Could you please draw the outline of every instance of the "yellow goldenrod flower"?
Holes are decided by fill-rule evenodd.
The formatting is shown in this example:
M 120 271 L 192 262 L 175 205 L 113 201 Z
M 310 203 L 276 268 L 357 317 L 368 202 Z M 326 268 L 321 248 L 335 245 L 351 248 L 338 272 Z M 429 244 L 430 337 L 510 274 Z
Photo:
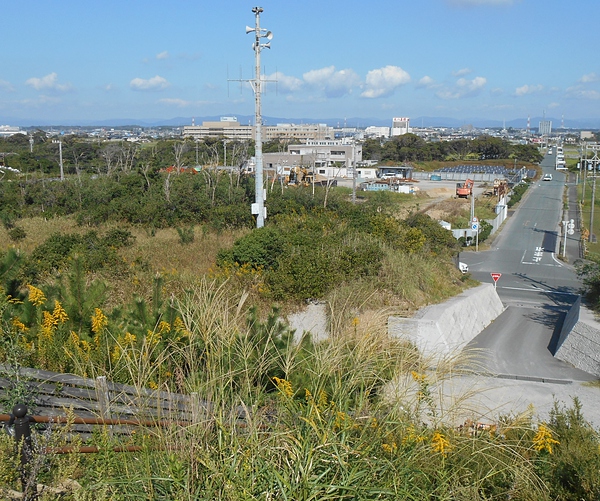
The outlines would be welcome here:
M 129 345 L 129 344 L 133 345 L 136 341 L 136 336 L 128 332 L 127 331 L 123 339 L 124 344 Z
M 324 390 L 320 390 L 317 405 L 318 410 L 322 410 L 326 408 L 328 404 L 328 401 L 327 394 Z
M 282 393 L 288 397 L 292 397 L 294 393 L 292 385 L 289 381 L 276 377 L 273 378 L 278 388 Z
M 28 285 L 29 293 L 29 301 L 36 306 L 42 305 L 47 300 L 43 292 L 43 291 L 32 285 Z
M 185 331 L 185 326 L 183 321 L 180 317 L 176 317 L 173 323 L 173 328 L 174 328 L 176 332 L 180 332 Z
M 535 450 L 540 451 L 546 450 L 549 454 L 553 454 L 553 445 L 559 444 L 559 441 L 554 438 L 552 432 L 548 427 L 543 424 L 540 424 L 537 432 L 533 439 L 533 446 Z
M 145 340 L 148 346 L 156 346 L 162 339 L 162 335 L 161 337 L 160 333 L 149 330 L 148 329 L 147 334 Z
M 415 371 L 411 371 L 411 375 L 416 382 L 421 383 L 425 380 L 427 376 L 425 374 L 421 374 Z
M 167 332 L 167 333 L 171 331 L 171 326 L 168 322 L 164 321 L 161 321 L 158 326 L 158 330 L 160 334 Z
M 118 344 L 114 346 L 111 352 L 111 359 L 113 363 L 115 363 L 119 360 L 121 353 L 121 348 Z
M 390 443 L 392 444 L 384 443 L 382 444 L 382 448 L 384 451 L 385 452 L 390 454 L 396 452 L 397 448 L 397 444 L 394 442 Z
M 439 431 L 435 431 L 432 438 L 432 444 L 433 450 L 440 453 L 445 456 L 450 448 L 450 443 L 448 439 Z
M 58 322 L 53 315 L 53 314 L 47 311 L 43 311 L 42 327 L 45 329 L 51 329 L 58 324 Z
M 58 300 L 55 300 L 55 307 L 53 312 L 53 316 L 57 324 L 60 323 L 64 323 L 68 320 L 68 316 L 66 312 Z
M 335 418 L 334 427 L 340 429 L 344 428 L 350 425 L 351 425 L 352 421 L 349 415 L 344 412 L 340 411 L 336 411 L 335 416 Z
M 12 320 L 12 325 L 18 330 L 22 332 L 26 332 L 28 329 L 20 320 L 18 317 L 14 317 Z
M 422 442 L 426 439 L 422 435 L 418 433 L 413 424 L 408 426 L 408 427 L 404 436 L 402 440 L 402 444 L 405 445 L 411 443 L 417 443 Z
M 151 380 L 148 384 L 149 387 L 154 390 L 158 389 L 158 386 L 156 382 L 152 381 Z
M 92 331 L 96 334 L 100 333 L 108 324 L 108 320 L 104 313 L 99 308 L 95 308 L 94 313 L 91 318 L 92 324 Z

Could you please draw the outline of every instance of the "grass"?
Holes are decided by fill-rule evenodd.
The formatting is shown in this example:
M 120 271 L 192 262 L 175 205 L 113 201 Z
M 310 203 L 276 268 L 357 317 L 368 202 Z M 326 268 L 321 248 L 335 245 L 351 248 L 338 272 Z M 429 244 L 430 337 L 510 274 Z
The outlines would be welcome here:
M 469 353 L 457 354 L 435 361 L 425 357 L 408 341 L 387 336 L 387 315 L 409 313 L 428 302 L 439 302 L 465 288 L 459 271 L 420 256 L 389 251 L 377 281 L 357 281 L 339 286 L 326 298 L 331 338 L 320 342 L 287 343 L 285 327 L 259 319 L 249 323 L 248 309 L 254 299 L 233 279 L 211 279 L 207 273 L 217 248 L 231 243 L 236 236 L 214 233 L 198 234 L 192 243 L 180 245 L 176 230 L 148 233 L 134 229 L 137 243 L 121 252 L 140 282 L 119 285 L 122 294 L 144 293 L 144 284 L 157 270 L 166 277 L 165 288 L 174 291 L 175 307 L 184 324 L 179 337 L 157 343 L 156 331 L 130 345 L 124 342 L 126 334 L 117 324 L 100 332 L 99 339 L 121 339 L 118 356 L 108 368 L 86 352 L 71 352 L 80 373 L 103 374 L 115 381 L 125 379 L 139 387 L 175 388 L 182 393 L 195 393 L 213 405 L 203 422 L 161 430 L 142 429 L 130 440 L 142 446 L 140 453 L 112 454 L 110 446 L 123 444 L 107 430 L 97 433 L 90 442 L 104 451 L 98 455 L 37 456 L 35 479 L 57 489 L 66 479 L 78 481 L 61 494 L 46 492 L 45 499 L 87 500 L 132 499 L 190 500 L 291 499 L 297 500 L 412 499 L 500 499 L 529 500 L 570 499 L 556 495 L 561 473 L 552 474 L 553 455 L 544 447 L 565 440 L 550 428 L 543 443 L 531 416 L 501 416 L 490 429 L 456 428 L 467 417 L 476 424 L 481 417 L 470 407 L 471 390 L 447 396 L 443 384 L 458 374 L 480 374 Z M 13 443 L 0 439 L 0 488 L 16 487 Z M 589 464 L 600 457 L 597 439 L 591 434 L 577 452 Z M 44 334 L 44 348 L 62 342 L 56 335 Z M 15 334 L 17 327 L 3 324 L 4 333 Z M 600 484 L 592 470 L 589 481 L 592 488 Z M 247 413 L 244 420 L 235 419 L 241 408 Z M 560 457 L 570 465 L 567 453 Z
M 38 479 L 54 487 L 69 477 L 82 486 L 60 499 L 109 499 L 220 500 L 259 499 L 330 500 L 353 499 L 550 499 L 536 465 L 549 458 L 534 449 L 535 424 L 529 419 L 507 417 L 493 430 L 472 435 L 456 428 L 456 416 L 465 413 L 476 423 L 479 417 L 463 405 L 469 394 L 455 395 L 449 405 L 440 394 L 443 382 L 460 373 L 477 371 L 467 355 L 456 355 L 434 362 L 425 358 L 407 341 L 387 337 L 386 311 L 365 313 L 357 316 L 349 302 L 341 297 L 329 304 L 333 329 L 331 340 L 289 346 L 273 354 L 267 343 L 257 341 L 244 317 L 246 296 L 222 283 L 202 279 L 178 304 L 189 334 L 184 343 L 161 353 L 157 360 L 175 360 L 189 371 L 181 388 L 213 403 L 212 411 L 202 423 L 162 430 L 141 430 L 133 440 L 143 448 L 140 452 L 120 455 L 108 451 L 122 440 L 101 431 L 91 442 L 102 447 L 103 454 L 44 458 Z M 141 350 L 130 365 L 139 386 L 146 387 L 156 369 Z M 274 389 L 256 383 L 274 365 L 281 371 Z M 9 460 L 0 463 L 1 485 L 15 485 Z M 12 445 L 0 440 L 0 457 L 11 458 Z M 248 417 L 242 422 L 232 419 L 235 409 L 245 409 Z

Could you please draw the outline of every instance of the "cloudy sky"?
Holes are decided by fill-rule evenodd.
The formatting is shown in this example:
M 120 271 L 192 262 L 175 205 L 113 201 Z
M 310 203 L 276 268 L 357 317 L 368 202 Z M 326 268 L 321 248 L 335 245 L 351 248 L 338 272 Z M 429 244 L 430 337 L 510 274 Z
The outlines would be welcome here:
M 245 34 L 245 25 L 254 26 L 253 6 L 262 6 L 260 26 L 273 32 L 270 49 L 261 51 L 263 75 L 276 83 L 268 84 L 263 100 L 263 115 L 290 118 L 360 117 L 386 119 L 394 116 L 511 119 L 545 115 L 573 119 L 600 118 L 600 61 L 597 30 L 593 26 L 600 16 L 600 0 L 265 0 L 261 2 L 242 0 L 26 0 L 2 2 L 2 45 L 0 71 L 0 125 L 15 119 L 65 120 L 144 119 L 222 115 L 253 115 L 254 94 L 247 84 L 234 82 L 254 77 L 253 34 Z

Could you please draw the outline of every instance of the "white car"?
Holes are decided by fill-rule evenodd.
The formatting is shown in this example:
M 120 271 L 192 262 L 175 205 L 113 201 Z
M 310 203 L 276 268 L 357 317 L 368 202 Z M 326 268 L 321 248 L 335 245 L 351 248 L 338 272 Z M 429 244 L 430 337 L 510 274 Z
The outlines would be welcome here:
M 546 174 L 544 175 L 542 180 L 545 181 L 551 181 L 552 179 L 552 174 Z

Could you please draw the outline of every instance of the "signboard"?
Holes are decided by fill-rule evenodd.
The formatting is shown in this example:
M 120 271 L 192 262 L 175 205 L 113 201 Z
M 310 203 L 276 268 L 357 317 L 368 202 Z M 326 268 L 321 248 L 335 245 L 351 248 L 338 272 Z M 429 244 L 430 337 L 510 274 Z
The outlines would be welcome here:
M 477 217 L 473 217 L 471 222 L 472 226 L 472 230 L 478 230 L 479 225 L 478 223 L 478 219 Z
M 494 282 L 497 282 L 502 275 L 501 273 L 494 272 L 490 273 L 490 274 Z

